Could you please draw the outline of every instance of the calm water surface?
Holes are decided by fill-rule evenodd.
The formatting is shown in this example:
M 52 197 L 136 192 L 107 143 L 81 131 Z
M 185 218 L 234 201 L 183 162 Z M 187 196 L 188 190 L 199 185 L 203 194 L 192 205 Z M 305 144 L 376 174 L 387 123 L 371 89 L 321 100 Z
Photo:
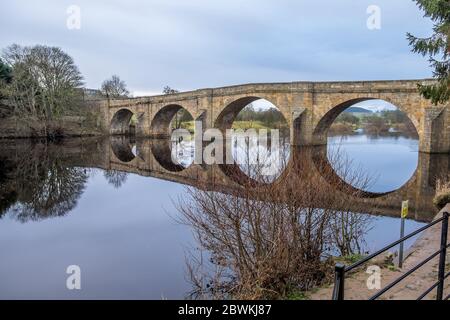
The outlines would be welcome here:
M 5 161 L 0 169 L 4 174 L 0 176 L 0 198 L 3 212 L 0 219 L 0 299 L 30 298 L 35 299 L 60 298 L 65 299 L 86 299 L 103 298 L 140 299 L 185 298 L 192 287 L 186 277 L 186 252 L 196 246 L 189 226 L 181 225 L 176 221 L 179 214 L 174 206 L 174 200 L 185 195 L 185 187 L 180 184 L 134 174 L 122 174 L 109 175 L 95 165 L 90 168 L 75 168 L 71 178 L 82 177 L 79 187 L 71 179 L 68 183 L 72 189 L 67 194 L 76 198 L 68 201 L 64 199 L 56 214 L 49 209 L 49 204 L 45 200 L 40 210 L 49 216 L 42 218 L 33 216 L 32 210 L 21 203 L 36 190 L 30 187 L 17 196 L 12 192 L 28 182 L 8 178 L 8 172 L 21 164 L 20 151 L 14 156 L 15 148 L 10 147 L 1 155 L 18 160 L 11 166 Z M 417 140 L 401 137 L 386 137 L 373 139 L 363 135 L 330 138 L 329 145 L 330 150 L 339 146 L 353 159 L 354 163 L 378 178 L 371 187 L 372 191 L 383 192 L 398 189 L 412 177 L 418 165 Z M 397 239 L 399 230 L 399 219 L 386 217 L 375 217 L 371 229 L 366 236 L 367 247 L 371 251 Z M 66 287 L 66 268 L 70 265 L 80 265 L 82 274 L 82 290 L 69 291 Z M 59 192 L 51 187 L 52 180 L 50 176 L 44 183 L 33 203 L 40 202 L 40 197 L 47 199 L 45 192 Z M 422 223 L 409 220 L 406 227 L 408 231 L 418 228 Z M 64 169 L 71 156 L 66 156 L 58 165 L 65 175 Z M 18 169 L 26 175 L 25 169 Z

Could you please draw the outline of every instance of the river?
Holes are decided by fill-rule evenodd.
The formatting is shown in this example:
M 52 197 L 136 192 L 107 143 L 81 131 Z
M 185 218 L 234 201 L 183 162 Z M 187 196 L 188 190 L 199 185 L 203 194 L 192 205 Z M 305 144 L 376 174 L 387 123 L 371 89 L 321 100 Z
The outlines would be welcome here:
M 104 170 L 105 156 L 100 142 L 82 142 L 78 141 L 55 144 L 24 141 L 3 141 L 0 145 L 0 299 L 184 299 L 192 287 L 186 276 L 186 253 L 197 247 L 191 228 L 179 223 L 176 202 L 179 197 L 186 197 L 186 187 L 172 176 L 166 179 L 148 174 L 126 173 L 119 170 Z M 419 165 L 430 160 L 420 160 L 417 140 L 399 135 L 376 137 L 360 135 L 329 137 L 328 151 L 338 148 L 353 160 L 353 164 L 376 178 L 368 191 L 381 193 L 399 190 L 414 178 Z M 399 238 L 400 220 L 395 216 L 396 206 L 388 216 L 377 215 L 372 217 L 370 228 L 364 236 L 367 251 L 372 251 Z M 426 198 L 427 204 L 419 204 L 406 224 L 407 233 L 423 225 L 435 212 L 421 212 L 432 210 L 431 198 Z M 82 278 L 82 290 L 68 290 L 66 286 L 66 268 L 71 265 L 80 266 Z M 447 154 L 433 161 L 440 171 L 448 172 Z M 408 194 L 421 191 L 411 189 Z

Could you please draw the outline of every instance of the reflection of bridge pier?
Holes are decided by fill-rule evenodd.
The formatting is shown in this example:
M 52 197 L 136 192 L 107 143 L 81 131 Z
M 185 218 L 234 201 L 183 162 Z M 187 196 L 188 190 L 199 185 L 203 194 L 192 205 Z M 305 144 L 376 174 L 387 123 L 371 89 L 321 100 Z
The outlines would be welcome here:
M 417 170 L 407 183 L 400 188 L 391 192 L 386 193 L 354 192 L 355 187 L 336 182 L 341 178 L 334 171 L 328 161 L 325 147 L 291 148 L 291 159 L 288 166 L 295 169 L 289 171 L 290 177 L 300 179 L 305 178 L 301 171 L 310 170 L 315 170 L 315 179 L 319 179 L 325 184 L 333 186 L 337 185 L 341 186 L 333 191 L 345 194 L 359 195 L 352 198 L 356 207 L 361 208 L 361 203 L 370 208 L 376 208 L 374 212 L 378 214 L 399 217 L 402 200 L 410 200 L 410 208 L 411 216 L 418 220 L 429 220 L 435 215 L 435 209 L 431 203 L 434 196 L 436 178 L 443 173 L 447 173 L 449 168 L 449 159 L 447 155 L 419 153 L 419 164 Z M 186 169 L 172 162 L 170 140 L 161 140 L 139 139 L 134 142 L 125 137 L 124 139 L 111 139 L 109 154 L 110 158 L 109 169 L 118 170 L 194 186 L 200 185 L 212 190 L 225 190 L 229 188 L 239 188 L 239 181 L 231 178 L 239 169 L 237 165 L 225 166 L 214 165 L 208 166 L 193 164 Z M 138 156 L 133 155 L 132 149 L 135 144 Z M 297 176 L 292 174 L 297 171 Z
M 429 209 L 435 194 L 437 179 L 447 176 L 450 171 L 450 156 L 443 154 L 433 154 L 419 153 L 419 162 L 417 171 L 416 204 L 417 208 L 423 212 Z

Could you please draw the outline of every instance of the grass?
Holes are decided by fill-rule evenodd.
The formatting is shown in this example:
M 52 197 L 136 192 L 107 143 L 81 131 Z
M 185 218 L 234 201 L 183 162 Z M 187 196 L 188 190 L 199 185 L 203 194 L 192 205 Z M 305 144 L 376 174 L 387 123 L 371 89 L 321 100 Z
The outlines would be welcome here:
M 265 129 L 269 130 L 274 128 L 275 127 L 270 127 L 260 121 L 234 121 L 233 124 L 232 128 L 236 130 L 238 130 L 257 129 L 255 130 Z M 180 128 L 185 129 L 186 129 L 192 133 L 194 132 L 195 128 L 195 122 L 193 121 L 185 121 L 180 123 Z
M 241 130 L 252 129 L 258 129 L 256 130 L 263 129 L 271 129 L 270 127 L 266 126 L 263 122 L 259 121 L 234 121 L 233 124 L 232 128 L 236 130 L 243 129 Z
M 308 295 L 304 292 L 303 291 L 293 290 L 292 292 L 288 293 L 286 297 L 285 296 L 285 300 L 308 300 L 310 299 Z
M 361 254 L 350 254 L 350 255 L 338 257 L 335 259 L 337 263 L 338 262 L 343 263 L 347 265 L 350 265 L 355 263 L 363 259 L 365 256 Z
M 395 265 L 391 264 L 389 265 L 387 265 L 388 270 L 393 271 L 398 271 L 398 269 Z

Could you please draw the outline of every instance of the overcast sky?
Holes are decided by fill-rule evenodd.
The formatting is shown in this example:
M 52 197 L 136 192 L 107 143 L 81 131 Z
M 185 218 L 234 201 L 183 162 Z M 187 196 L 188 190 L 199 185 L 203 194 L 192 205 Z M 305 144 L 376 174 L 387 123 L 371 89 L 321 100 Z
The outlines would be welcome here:
M 14 42 L 22 45 L 43 44 L 61 47 L 74 58 L 84 76 L 87 87 L 98 88 L 103 80 L 115 73 L 126 81 L 130 89 L 135 95 L 161 92 L 165 84 L 180 90 L 187 90 L 255 82 L 274 82 L 334 80 L 416 79 L 430 77 L 431 73 L 426 59 L 411 52 L 405 37 L 407 30 L 419 36 L 429 36 L 432 26 L 412 0 L 310 0 L 151 0 L 147 1 L 127 0 L 70 0 L 2 1 L 0 25 L 0 47 L 4 48 Z M 366 11 L 369 5 L 378 5 L 381 10 L 381 30 L 368 30 L 366 22 L 369 16 Z M 66 12 L 69 5 L 77 5 L 81 10 L 81 30 L 69 30 L 66 25 L 69 16 Z

